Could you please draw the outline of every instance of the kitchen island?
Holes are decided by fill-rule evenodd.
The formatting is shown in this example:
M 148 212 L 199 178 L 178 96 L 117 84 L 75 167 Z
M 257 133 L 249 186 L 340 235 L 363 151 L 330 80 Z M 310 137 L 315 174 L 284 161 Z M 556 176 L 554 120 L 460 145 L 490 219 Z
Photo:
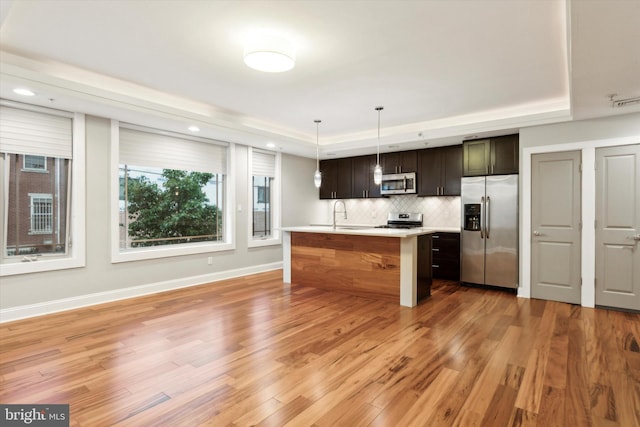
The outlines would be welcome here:
M 419 300 L 430 295 L 431 279 L 431 236 L 436 230 L 426 228 L 398 229 L 351 226 L 336 227 L 328 226 L 283 227 L 283 278 L 285 283 L 289 283 L 397 302 L 402 306 L 411 307 L 415 306 Z

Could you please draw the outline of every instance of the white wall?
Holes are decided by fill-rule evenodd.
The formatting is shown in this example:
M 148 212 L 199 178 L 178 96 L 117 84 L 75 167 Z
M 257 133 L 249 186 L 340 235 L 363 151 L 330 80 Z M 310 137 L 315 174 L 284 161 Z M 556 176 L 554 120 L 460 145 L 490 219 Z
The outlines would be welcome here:
M 595 303 L 595 230 L 585 225 L 595 223 L 595 150 L 599 147 L 632 144 L 640 144 L 640 113 L 631 114 L 520 129 L 520 186 L 520 285 L 517 295 L 530 298 L 531 286 L 530 280 L 531 210 L 531 156 L 538 153 L 577 150 L 581 151 L 583 164 L 582 181 L 582 223 L 584 224 L 582 232 L 582 306 L 593 307 Z
M 241 212 L 235 209 L 236 249 L 230 251 L 112 264 L 110 260 L 110 228 L 109 171 L 110 123 L 107 119 L 87 116 L 86 127 L 86 164 L 87 256 L 86 267 L 59 271 L 3 277 L 0 284 L 0 322 L 8 320 L 147 293 L 276 268 L 282 265 L 282 245 L 256 248 L 247 248 L 249 207 L 243 205 Z M 282 225 L 308 224 L 316 220 L 314 203 L 318 203 L 317 191 L 314 187 L 312 178 L 316 160 L 287 155 L 282 156 L 283 177 L 282 192 L 283 212 Z M 236 184 L 235 203 L 244 203 L 247 199 L 247 148 L 237 144 L 235 152 Z M 207 265 L 207 256 L 213 256 L 213 265 Z

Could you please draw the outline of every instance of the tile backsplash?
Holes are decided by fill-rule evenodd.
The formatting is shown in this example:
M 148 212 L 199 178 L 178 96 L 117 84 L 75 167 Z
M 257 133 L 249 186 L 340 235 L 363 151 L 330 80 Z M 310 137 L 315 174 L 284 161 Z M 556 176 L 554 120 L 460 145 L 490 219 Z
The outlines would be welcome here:
M 348 218 L 344 220 L 342 214 L 337 214 L 337 224 L 378 225 L 386 223 L 388 212 L 418 212 L 423 213 L 423 222 L 426 227 L 459 227 L 461 215 L 461 198 L 456 196 L 432 197 L 421 197 L 406 195 L 401 196 L 391 196 L 387 198 L 365 199 L 351 199 L 343 200 L 347 208 Z M 335 200 L 323 200 L 322 203 L 326 205 L 326 223 L 331 223 Z M 339 210 L 343 209 L 340 205 Z

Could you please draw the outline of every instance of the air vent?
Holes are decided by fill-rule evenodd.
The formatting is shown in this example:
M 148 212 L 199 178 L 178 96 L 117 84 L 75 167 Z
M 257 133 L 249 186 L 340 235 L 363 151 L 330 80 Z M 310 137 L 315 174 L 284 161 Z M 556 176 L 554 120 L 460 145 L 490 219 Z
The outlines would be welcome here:
M 632 105 L 640 104 L 640 97 L 636 97 L 634 98 L 630 98 L 618 100 L 611 99 L 612 104 L 612 108 L 617 108 L 624 107 Z

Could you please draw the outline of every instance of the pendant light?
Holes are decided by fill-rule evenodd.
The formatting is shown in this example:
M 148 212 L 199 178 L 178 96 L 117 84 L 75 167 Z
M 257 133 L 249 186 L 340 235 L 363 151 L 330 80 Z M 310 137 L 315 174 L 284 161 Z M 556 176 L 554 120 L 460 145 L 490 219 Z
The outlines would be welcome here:
M 316 124 L 316 159 L 317 161 L 316 170 L 314 174 L 314 184 L 316 188 L 320 188 L 321 184 L 321 181 L 322 177 L 319 168 L 319 139 L 318 135 L 319 133 L 318 129 L 321 122 L 321 120 L 313 120 Z
M 380 185 L 382 181 L 382 169 L 380 165 L 380 111 L 385 107 L 379 106 L 374 108 L 378 113 L 378 131 L 377 154 L 377 162 L 374 168 L 374 182 L 376 185 Z

